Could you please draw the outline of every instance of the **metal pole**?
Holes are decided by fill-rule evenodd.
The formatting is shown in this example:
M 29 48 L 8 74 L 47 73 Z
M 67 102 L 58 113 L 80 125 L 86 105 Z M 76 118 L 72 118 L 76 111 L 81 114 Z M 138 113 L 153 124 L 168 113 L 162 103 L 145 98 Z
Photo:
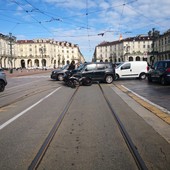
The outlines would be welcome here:
M 10 52 L 10 56 L 8 58 L 8 64 L 11 69 L 12 69 L 12 40 L 13 42 L 12 37 L 12 33 L 9 33 L 9 40 Z
M 42 54 L 42 71 L 43 69 L 43 47 L 41 48 Z

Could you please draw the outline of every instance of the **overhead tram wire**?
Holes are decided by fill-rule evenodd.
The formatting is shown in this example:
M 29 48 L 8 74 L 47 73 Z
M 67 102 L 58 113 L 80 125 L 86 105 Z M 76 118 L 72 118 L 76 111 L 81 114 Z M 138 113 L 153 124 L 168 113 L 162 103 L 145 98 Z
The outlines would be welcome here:
M 40 23 L 47 22 L 54 22 L 56 21 L 68 24 L 74 26 L 84 29 L 90 29 L 89 24 L 87 28 L 84 26 L 80 26 L 76 25 L 71 22 L 66 22 L 65 19 L 69 19 L 70 21 L 70 18 L 74 18 L 78 16 L 88 16 L 86 17 L 87 19 L 89 15 L 94 13 L 98 13 L 103 11 L 110 10 L 117 7 L 124 6 L 124 5 L 133 3 L 137 1 L 138 0 L 134 0 L 123 4 L 113 6 L 103 10 L 92 11 L 90 12 L 86 10 L 86 13 L 85 14 L 77 15 L 66 17 L 60 17 L 60 16 L 56 18 L 54 15 L 56 15 L 49 12 L 41 10 L 33 5 L 27 0 L 24 0 L 26 3 L 32 6 L 34 10 L 29 11 L 27 12 L 32 12 L 37 11 L 38 13 L 38 11 L 42 14 L 46 16 L 50 17 L 50 20 L 43 21 Z M 88 6 L 88 1 L 86 1 L 86 6 Z
M 51 32 L 44 26 L 43 26 L 41 22 L 36 19 L 36 18 L 29 14 L 27 10 L 25 10 L 23 6 L 15 0 L 12 0 L 10 1 L 16 4 L 24 10 L 27 14 L 31 16 L 31 18 L 32 18 L 36 21 L 38 21 L 36 22 L 42 26 L 40 27 L 42 27 L 48 32 L 53 35 L 52 32 Z
M 118 30 L 121 35 L 121 20 L 123 15 L 124 9 L 124 8 L 126 4 L 124 2 L 122 9 L 119 22 L 118 26 Z
M 86 24 L 88 29 L 89 26 L 89 22 L 88 13 L 88 0 L 86 0 Z M 89 30 L 87 29 L 88 43 L 89 47 L 89 52 L 91 52 L 91 44 L 89 36 Z
M 80 26 L 78 25 L 73 24 L 73 22 L 68 22 L 64 21 L 64 18 L 58 17 L 57 18 L 53 16 L 55 14 L 51 15 L 48 15 L 52 13 L 47 14 L 49 13 L 47 12 L 46 12 L 42 10 L 41 10 L 33 5 L 27 0 L 24 0 L 26 3 L 33 7 L 33 10 L 27 12 L 32 12 L 36 11 L 39 12 L 44 15 L 49 17 L 51 19 L 44 21 L 40 22 L 43 23 L 48 23 L 57 21 L 62 23 L 71 25 L 75 27 L 78 27 L 84 29 L 90 29 L 88 28 L 87 28 L 83 25 Z

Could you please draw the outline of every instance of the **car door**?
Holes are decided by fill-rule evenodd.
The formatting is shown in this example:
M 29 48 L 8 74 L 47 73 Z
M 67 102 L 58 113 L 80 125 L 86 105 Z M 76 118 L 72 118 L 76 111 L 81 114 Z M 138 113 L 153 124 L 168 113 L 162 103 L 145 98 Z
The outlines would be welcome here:
M 89 77 L 93 79 L 91 80 L 95 80 L 95 76 L 94 73 L 96 70 L 96 64 L 87 64 L 82 71 L 82 76 L 85 77 Z
M 96 66 L 96 69 L 94 73 L 94 80 L 99 81 L 99 80 L 103 80 L 105 76 L 105 66 L 106 68 L 105 64 L 101 64 L 103 63 L 99 64 L 101 63 L 97 64 Z
M 120 76 L 125 78 L 128 77 L 133 77 L 131 66 L 131 63 L 127 63 L 123 64 L 120 68 L 120 73 L 121 75 Z

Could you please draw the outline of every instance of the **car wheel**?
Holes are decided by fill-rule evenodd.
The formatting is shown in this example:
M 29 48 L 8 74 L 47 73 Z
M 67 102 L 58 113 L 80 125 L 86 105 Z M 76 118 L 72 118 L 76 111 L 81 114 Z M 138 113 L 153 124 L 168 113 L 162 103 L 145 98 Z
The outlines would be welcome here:
M 3 92 L 5 89 L 5 83 L 2 81 L 0 81 L 0 92 Z
M 111 75 L 107 75 L 105 79 L 105 82 L 109 84 L 113 82 L 113 76 Z
M 59 74 L 57 78 L 59 81 L 63 81 L 63 75 L 61 74 Z
M 160 79 L 161 85 L 166 85 L 166 81 L 165 77 L 161 77 L 161 81 Z
M 151 75 L 148 75 L 148 82 L 152 82 L 152 80 Z
M 143 80 L 146 79 L 146 74 L 145 73 L 141 73 L 139 77 L 139 78 Z
M 92 79 L 88 77 L 87 78 L 86 77 L 82 83 L 83 85 L 87 86 L 91 86 L 92 84 Z

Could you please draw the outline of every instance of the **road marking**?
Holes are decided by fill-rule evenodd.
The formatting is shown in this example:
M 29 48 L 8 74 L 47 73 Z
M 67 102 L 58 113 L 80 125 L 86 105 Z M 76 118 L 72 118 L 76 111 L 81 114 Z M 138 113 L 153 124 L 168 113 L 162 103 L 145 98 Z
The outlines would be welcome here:
M 18 114 L 4 123 L 1 125 L 0 126 L 0 130 L 1 130 L 14 121 L 18 118 L 23 115 L 34 107 L 40 103 L 53 94 L 61 88 L 62 87 L 59 87 L 53 91 L 49 94 L 41 99 L 37 102 L 23 111 Z

